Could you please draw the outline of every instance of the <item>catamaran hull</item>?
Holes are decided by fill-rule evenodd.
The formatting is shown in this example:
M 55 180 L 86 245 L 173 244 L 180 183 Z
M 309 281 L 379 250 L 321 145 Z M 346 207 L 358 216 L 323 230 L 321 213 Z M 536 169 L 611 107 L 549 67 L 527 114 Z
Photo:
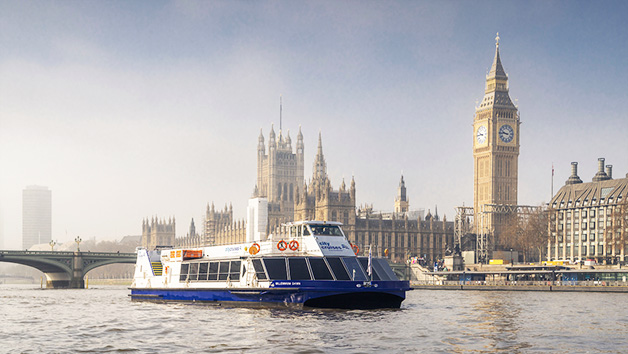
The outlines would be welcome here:
M 189 288 L 177 289 L 155 288 L 132 288 L 130 296 L 136 301 L 177 302 L 183 302 L 225 304 L 247 306 L 271 306 L 358 309 L 399 308 L 409 287 L 408 281 L 387 281 L 366 283 L 348 281 L 334 282 L 333 286 L 321 287 L 316 281 L 306 282 L 292 282 L 288 281 L 270 288 L 229 288 L 225 289 Z

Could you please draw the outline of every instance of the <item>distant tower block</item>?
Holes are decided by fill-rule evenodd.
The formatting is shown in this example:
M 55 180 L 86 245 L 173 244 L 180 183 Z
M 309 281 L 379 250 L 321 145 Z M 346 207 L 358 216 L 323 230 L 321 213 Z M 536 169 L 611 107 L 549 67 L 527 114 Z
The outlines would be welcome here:
M 23 190 L 22 211 L 22 249 L 28 249 L 34 245 L 44 243 L 48 244 L 51 240 L 51 191 L 45 186 L 28 186 Z
M 520 119 L 518 110 L 509 97 L 508 79 L 501 62 L 499 48 L 499 35 L 497 35 L 494 60 L 491 68 L 486 78 L 485 95 L 481 103 L 477 106 L 473 125 L 474 187 L 474 204 L 476 233 L 492 234 L 498 238 L 506 219 L 505 215 L 500 213 L 491 213 L 484 218 L 482 223 L 478 222 L 478 213 L 482 210 L 482 206 L 486 204 L 517 205 L 517 195 L 518 167 Z

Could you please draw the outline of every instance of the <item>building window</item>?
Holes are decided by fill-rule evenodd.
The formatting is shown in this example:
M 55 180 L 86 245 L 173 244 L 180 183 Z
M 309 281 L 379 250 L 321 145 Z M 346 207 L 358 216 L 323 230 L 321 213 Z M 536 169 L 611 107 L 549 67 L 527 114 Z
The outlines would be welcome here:
M 590 248 L 590 253 L 591 255 L 595 255 L 595 251 L 596 247 L 595 245 L 591 245 Z
M 588 234 L 584 233 L 582 235 L 582 241 L 587 241 L 587 235 Z
M 582 223 L 582 229 L 585 230 L 587 229 L 587 222 L 585 221 L 583 222 Z
M 582 255 L 586 256 L 587 254 L 587 247 L 588 246 L 584 245 L 582 247 Z

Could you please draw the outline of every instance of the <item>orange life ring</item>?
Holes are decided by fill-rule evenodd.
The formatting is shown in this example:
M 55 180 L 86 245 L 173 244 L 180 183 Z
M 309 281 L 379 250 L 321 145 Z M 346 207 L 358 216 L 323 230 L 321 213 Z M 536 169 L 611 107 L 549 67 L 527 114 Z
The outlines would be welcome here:
M 299 246 L 299 245 L 298 241 L 294 240 L 292 240 L 289 242 L 289 246 L 290 250 L 294 251 L 298 250 Z
M 253 255 L 257 254 L 260 250 L 260 245 L 256 243 L 255 243 L 249 248 L 249 252 L 252 256 Z
M 166 274 L 167 276 L 169 268 L 167 265 L 165 268 L 165 273 L 163 274 Z
M 358 256 L 359 251 L 359 247 L 357 245 L 353 244 L 352 243 L 351 247 L 353 250 L 356 256 L 357 254 Z
M 286 241 L 282 240 L 280 241 L 279 241 L 277 245 L 277 249 L 281 251 L 285 251 L 288 247 L 288 245 Z

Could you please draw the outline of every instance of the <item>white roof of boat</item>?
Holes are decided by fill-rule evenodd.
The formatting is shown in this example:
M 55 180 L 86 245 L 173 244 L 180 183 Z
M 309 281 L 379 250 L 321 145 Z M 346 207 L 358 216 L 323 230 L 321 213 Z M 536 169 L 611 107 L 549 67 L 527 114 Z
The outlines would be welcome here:
M 341 226 L 342 224 L 341 222 L 329 221 L 293 221 L 295 222 L 290 222 L 285 225 L 324 225 Z

